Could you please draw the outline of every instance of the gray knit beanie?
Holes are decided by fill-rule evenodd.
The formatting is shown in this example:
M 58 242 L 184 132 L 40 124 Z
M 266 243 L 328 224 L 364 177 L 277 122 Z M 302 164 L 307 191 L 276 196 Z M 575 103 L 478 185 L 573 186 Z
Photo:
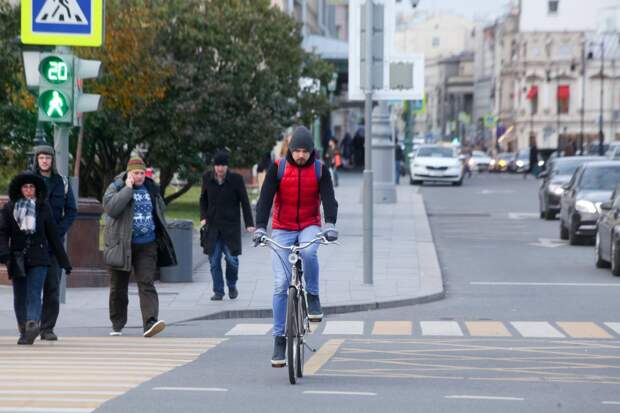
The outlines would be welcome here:
M 301 127 L 296 128 L 293 134 L 291 141 L 289 145 L 289 150 L 292 152 L 297 149 L 304 149 L 311 153 L 314 149 L 314 140 L 310 131 L 304 126 L 299 126 Z

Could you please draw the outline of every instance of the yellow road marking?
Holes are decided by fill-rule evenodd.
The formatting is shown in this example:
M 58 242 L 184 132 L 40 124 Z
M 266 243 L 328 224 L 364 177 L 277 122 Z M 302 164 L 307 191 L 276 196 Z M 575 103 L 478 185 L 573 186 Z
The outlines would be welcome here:
M 305 375 L 309 376 L 315 374 L 322 366 L 326 364 L 329 360 L 337 351 L 340 346 L 344 343 L 344 339 L 331 339 L 322 346 L 312 358 L 305 363 L 304 367 L 304 371 Z
M 612 336 L 596 324 L 591 322 L 557 322 L 558 326 L 563 330 L 570 336 L 574 338 L 586 338 L 609 339 L 613 338 Z
M 466 321 L 465 323 L 468 330 L 471 336 L 492 337 L 510 337 L 511 335 L 507 329 L 502 322 L 496 321 Z
M 403 335 L 410 336 L 412 333 L 412 323 L 409 321 L 378 321 L 374 323 L 372 335 Z

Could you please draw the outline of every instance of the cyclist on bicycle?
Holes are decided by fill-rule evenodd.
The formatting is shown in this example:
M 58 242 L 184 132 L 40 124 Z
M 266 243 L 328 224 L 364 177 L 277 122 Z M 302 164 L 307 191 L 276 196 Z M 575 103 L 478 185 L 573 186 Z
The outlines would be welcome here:
M 269 169 L 262 188 L 256 210 L 256 230 L 253 238 L 256 243 L 266 234 L 272 203 L 274 207 L 272 226 L 272 239 L 281 244 L 287 246 L 312 241 L 321 230 L 321 220 L 320 205 L 322 201 L 325 217 L 324 234 L 328 241 L 336 241 L 339 235 L 335 227 L 338 208 L 328 167 L 318 160 L 314 148 L 314 141 L 309 129 L 299 126 L 294 132 L 286 158 L 278 160 Z M 271 361 L 272 367 L 283 367 L 285 363 L 285 351 L 286 347 L 285 328 L 287 294 L 291 275 L 290 268 L 281 264 L 287 262 L 288 254 L 281 250 L 272 255 L 272 267 L 274 272 L 273 319 L 274 352 Z M 323 316 L 319 297 L 319 266 L 317 252 L 319 244 L 315 244 L 301 251 L 306 285 L 309 319 L 315 322 L 320 322 Z

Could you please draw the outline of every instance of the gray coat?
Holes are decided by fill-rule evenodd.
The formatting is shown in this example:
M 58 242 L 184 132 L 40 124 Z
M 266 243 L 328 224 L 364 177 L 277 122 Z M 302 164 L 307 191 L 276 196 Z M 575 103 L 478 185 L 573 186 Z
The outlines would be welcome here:
M 131 271 L 131 246 L 133 226 L 133 190 L 125 185 L 126 171 L 116 177 L 106 190 L 103 200 L 105 226 L 104 235 L 104 261 L 106 265 L 115 270 L 126 271 Z M 158 267 L 177 265 L 177 261 L 173 246 L 168 232 L 164 214 L 165 205 L 160 193 L 159 187 L 150 178 L 146 178 L 145 185 L 150 195 L 153 204 L 154 218 L 156 226 L 156 240 L 158 247 Z

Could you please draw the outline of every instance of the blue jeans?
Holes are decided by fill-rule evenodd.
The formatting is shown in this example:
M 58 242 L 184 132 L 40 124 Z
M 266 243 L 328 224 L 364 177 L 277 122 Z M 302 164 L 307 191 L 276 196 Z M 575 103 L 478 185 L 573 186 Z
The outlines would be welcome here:
M 226 283 L 229 289 L 236 287 L 236 283 L 238 279 L 238 275 L 239 261 L 237 256 L 232 256 L 229 249 L 225 244 L 224 240 L 220 237 L 216 242 L 212 255 L 209 256 L 210 268 L 213 281 L 213 290 L 215 294 L 224 296 L 224 284 L 221 260 L 223 254 L 226 262 Z
M 41 266 L 27 268 L 27 277 L 13 277 L 14 308 L 17 321 L 20 326 L 30 320 L 40 321 L 42 302 L 42 294 L 43 288 L 49 267 Z
M 272 252 L 272 266 L 274 274 L 273 315 L 273 336 L 284 336 L 285 330 L 286 311 L 288 288 L 290 284 L 291 272 L 291 265 L 288 261 L 288 251 L 282 250 L 276 248 L 277 252 Z M 301 252 L 306 290 L 309 294 L 319 295 L 319 265 L 317 252 L 319 244 L 314 244 Z M 297 242 L 301 244 L 312 240 L 320 231 L 319 226 L 310 226 L 301 231 L 272 230 L 272 238 L 281 245 L 290 246 Z

